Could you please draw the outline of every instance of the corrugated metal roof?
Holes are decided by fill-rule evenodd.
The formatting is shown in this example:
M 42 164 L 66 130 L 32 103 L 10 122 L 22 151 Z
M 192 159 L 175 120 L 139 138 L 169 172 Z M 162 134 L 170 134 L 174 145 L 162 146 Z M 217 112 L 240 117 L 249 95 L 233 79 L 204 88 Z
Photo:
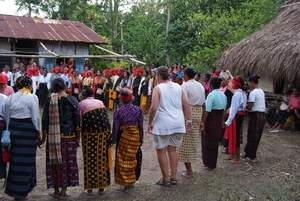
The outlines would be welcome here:
M 8 15 L 4 15 L 0 14 L 0 38 L 6 38 L 27 39 L 49 41 L 58 41 L 79 42 L 99 44 L 107 44 L 107 42 L 100 37 L 92 30 L 81 22 L 74 21 L 60 20 L 47 19 L 27 17 L 14 16 Z

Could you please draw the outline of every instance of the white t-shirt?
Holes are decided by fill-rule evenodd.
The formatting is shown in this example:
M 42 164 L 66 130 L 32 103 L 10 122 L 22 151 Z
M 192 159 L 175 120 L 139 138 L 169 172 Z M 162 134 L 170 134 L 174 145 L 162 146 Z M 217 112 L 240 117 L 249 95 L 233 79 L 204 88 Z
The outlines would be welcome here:
M 185 123 L 184 118 L 182 106 L 182 90 L 179 84 L 173 83 L 162 83 L 156 86 L 160 89 L 160 94 L 161 94 L 157 112 L 154 119 L 152 133 L 156 135 L 168 135 L 176 133 L 186 133 Z
M 0 119 L 4 120 L 5 115 L 5 111 L 6 103 L 7 96 L 3 94 L 0 94 L 0 114 Z M 2 117 L 1 119 L 2 116 L 3 118 Z
M 203 85 L 193 79 L 191 79 L 181 85 L 181 86 L 185 93 L 189 101 L 190 105 L 194 106 L 196 105 L 200 105 L 200 106 L 204 104 L 205 102 L 205 91 Z
M 250 94 L 248 100 L 248 102 L 253 102 L 253 106 L 251 111 L 249 112 L 265 112 L 266 108 L 265 101 L 265 95 L 263 90 L 259 88 L 260 89 L 254 89 Z

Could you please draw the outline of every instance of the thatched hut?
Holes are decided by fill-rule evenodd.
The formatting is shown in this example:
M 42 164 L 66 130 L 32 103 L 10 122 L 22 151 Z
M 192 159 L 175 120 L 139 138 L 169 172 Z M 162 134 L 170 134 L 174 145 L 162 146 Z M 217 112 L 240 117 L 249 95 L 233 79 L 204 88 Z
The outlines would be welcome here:
M 258 74 L 272 85 L 273 93 L 277 84 L 280 89 L 283 84 L 300 84 L 300 70 L 299 72 L 300 61 L 300 0 L 290 0 L 285 3 L 289 5 L 281 10 L 274 19 L 260 30 L 237 43 L 224 52 L 219 62 L 219 69 L 228 69 L 235 74 L 247 76 L 253 74 Z M 270 85 L 268 91 L 270 91 Z

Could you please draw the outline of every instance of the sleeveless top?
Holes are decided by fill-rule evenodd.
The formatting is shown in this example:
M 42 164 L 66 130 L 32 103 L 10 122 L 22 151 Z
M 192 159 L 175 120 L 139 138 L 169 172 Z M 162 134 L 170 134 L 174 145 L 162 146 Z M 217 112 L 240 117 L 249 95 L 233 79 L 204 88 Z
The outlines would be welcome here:
M 155 87 L 159 87 L 161 93 L 158 107 L 156 115 L 154 119 L 153 128 L 152 133 L 156 135 L 168 135 L 176 133 L 186 133 L 183 110 L 182 109 L 182 90 L 179 84 L 173 83 L 168 84 L 166 83 L 161 83 Z

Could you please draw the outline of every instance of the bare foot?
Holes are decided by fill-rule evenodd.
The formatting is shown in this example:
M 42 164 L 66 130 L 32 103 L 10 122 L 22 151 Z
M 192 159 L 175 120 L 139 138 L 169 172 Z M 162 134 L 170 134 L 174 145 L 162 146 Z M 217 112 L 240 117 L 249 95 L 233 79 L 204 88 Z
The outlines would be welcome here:
M 50 193 L 49 195 L 55 198 L 59 198 L 59 193 L 52 192 L 54 193 Z
M 187 170 L 183 170 L 182 172 L 187 172 Z
M 24 201 L 29 199 L 29 197 L 27 197 L 23 199 L 14 199 L 14 201 Z
M 241 161 L 240 160 L 236 160 L 234 159 L 227 162 L 235 164 L 241 164 Z
M 105 194 L 105 190 L 103 189 L 99 189 L 98 192 L 98 194 L 102 195 Z
M 0 195 L 0 199 L 3 199 L 4 197 L 1 193 Z
M 130 189 L 130 186 L 125 186 L 122 190 L 123 192 L 128 193 Z
M 244 159 L 245 161 L 253 163 L 257 163 L 257 159 L 255 159 L 257 158 L 251 159 L 248 157 Z
M 82 192 L 87 195 L 92 196 L 93 194 L 92 190 L 86 190 Z
M 224 160 L 233 160 L 235 158 L 231 157 L 228 157 L 224 158 Z
M 194 177 L 193 174 L 188 174 L 185 172 L 186 173 L 182 173 L 181 176 L 189 178 L 193 178 Z
M 71 196 L 66 193 L 64 194 L 62 194 L 57 198 L 61 199 L 65 199 Z
M 213 171 L 217 170 L 215 169 L 217 168 L 213 169 L 208 167 L 205 167 L 204 170 Z

